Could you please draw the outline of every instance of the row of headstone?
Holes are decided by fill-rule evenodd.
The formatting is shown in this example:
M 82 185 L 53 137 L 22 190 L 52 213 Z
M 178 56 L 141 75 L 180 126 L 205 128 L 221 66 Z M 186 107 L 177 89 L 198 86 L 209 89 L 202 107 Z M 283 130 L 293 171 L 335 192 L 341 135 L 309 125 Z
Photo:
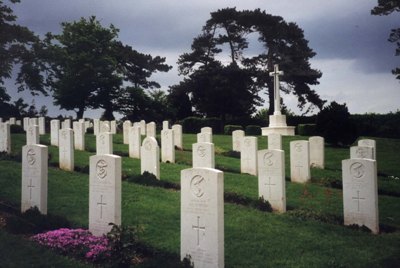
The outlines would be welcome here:
M 8 154 L 12 153 L 11 152 L 11 139 L 10 124 L 8 123 L 0 123 L 0 152 L 4 152 Z

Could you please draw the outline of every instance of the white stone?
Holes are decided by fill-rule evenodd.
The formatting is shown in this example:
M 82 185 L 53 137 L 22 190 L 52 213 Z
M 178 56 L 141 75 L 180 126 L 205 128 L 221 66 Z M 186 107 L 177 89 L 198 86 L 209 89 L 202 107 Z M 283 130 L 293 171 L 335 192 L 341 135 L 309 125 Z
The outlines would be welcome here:
M 39 137 L 39 127 L 36 125 L 30 125 L 27 127 L 26 136 L 26 145 L 40 144 Z
M 169 121 L 165 121 L 167 120 L 163 121 L 163 124 L 162 127 L 163 125 L 162 129 L 165 130 L 169 129 Z
M 212 143 L 212 134 L 207 132 L 201 132 L 203 133 L 198 133 L 197 136 L 197 141 L 198 143 L 207 142 Z
M 376 161 L 368 159 L 348 159 L 342 161 L 343 196 L 344 218 L 344 224 L 347 225 L 356 224 L 360 226 L 364 225 L 370 229 L 375 234 L 379 233 L 379 221 L 377 176 Z
M 192 164 L 194 168 L 196 167 L 211 168 L 215 168 L 215 161 L 214 144 L 205 142 L 203 143 L 196 143 L 192 145 Z
M 100 132 L 96 137 L 96 154 L 98 155 L 109 154 L 113 154 L 113 134 L 109 132 Z
M 181 170 L 181 259 L 190 256 L 195 267 L 224 267 L 224 176 L 223 172 L 215 169 L 205 168 L 193 168 Z
M 76 150 L 80 150 L 84 151 L 85 149 L 85 127 L 84 122 L 73 122 L 74 140 L 74 147 Z
M 100 121 L 100 133 L 107 132 L 111 133 L 111 129 L 110 122 L 108 121 Z
M 97 135 L 100 131 L 100 120 L 98 119 L 93 119 L 93 129 L 94 135 Z
M 172 128 L 174 135 L 174 144 L 178 149 L 182 150 L 183 148 L 183 143 L 182 126 L 180 124 L 176 124 L 172 126 Z
M 50 121 L 50 137 L 51 145 L 56 146 L 58 146 L 59 142 L 59 136 L 60 124 L 60 120 L 54 119 Z
M 121 157 L 114 155 L 96 155 L 90 157 L 89 200 L 89 231 L 96 236 L 101 236 L 106 234 L 110 231 L 112 227 L 109 223 L 113 223 L 117 225 L 121 225 Z
M 16 120 L 16 125 L 21 126 L 22 125 L 21 120 Z
M 132 125 L 131 121 L 127 120 L 123 122 L 123 144 L 129 144 L 129 131 Z
M 24 117 L 23 120 L 23 127 L 24 131 L 27 131 L 28 125 L 29 127 L 30 118 L 28 117 Z
M 142 120 L 139 122 L 140 124 L 141 135 L 146 135 L 146 124 L 145 120 Z
M 87 129 L 91 127 L 91 123 L 92 122 L 88 121 L 83 122 L 85 123 L 85 133 L 87 133 Z
M 259 196 L 268 201 L 273 209 L 280 212 L 286 212 L 286 201 L 285 178 L 285 159 L 283 150 L 271 149 L 267 150 L 262 150 L 258 151 L 258 182 Z
M 367 146 L 353 146 L 351 147 L 350 148 L 350 158 L 353 159 L 359 158 L 362 159 L 367 159 L 376 160 L 372 157 L 374 157 L 374 151 L 373 147 Z
M 22 149 L 22 177 L 21 200 L 21 213 L 33 207 L 37 207 L 42 214 L 47 214 L 47 203 L 48 181 L 48 150 L 47 146 L 41 145 L 25 145 Z
M 272 150 L 273 149 L 282 150 L 282 135 L 278 133 L 272 133 L 268 135 L 268 149 Z
M 368 146 L 373 148 L 373 160 L 377 160 L 376 155 L 376 141 L 371 139 L 362 139 L 358 141 L 358 146 Z
M 157 179 L 160 179 L 160 149 L 155 138 L 151 137 L 146 137 L 143 141 L 141 148 L 141 174 L 142 174 L 147 171 L 148 172 L 156 176 Z
M 257 158 L 258 142 L 257 137 L 245 136 L 247 137 L 242 138 L 241 145 L 241 173 L 247 173 L 253 175 L 257 175 Z
M 45 127 L 45 117 L 40 117 L 38 118 L 39 134 L 42 135 L 46 134 Z
M 290 160 L 291 182 L 298 182 L 303 183 L 307 182 L 311 179 L 310 170 L 310 159 L 309 146 L 309 142 L 304 140 L 299 140 L 290 142 Z
M 155 122 L 151 122 L 146 125 L 146 136 L 148 137 L 152 137 L 156 138 L 156 126 Z
M 310 166 L 316 168 L 324 169 L 325 165 L 325 153 L 324 138 L 319 136 L 311 136 L 313 137 L 309 137 L 309 141 L 310 159 Z
M 114 120 L 110 121 L 110 131 L 112 134 L 116 134 L 117 132 L 116 122 L 117 121 Z
M 173 130 L 171 129 L 163 129 L 161 132 L 161 161 L 164 162 L 175 163 L 175 154 L 174 137 Z
M 141 140 L 140 127 L 141 126 L 135 125 L 129 129 L 129 157 L 134 158 L 140 159 Z
M 11 139 L 10 124 L 4 123 L 0 123 L 0 152 L 5 152 L 8 154 L 12 153 L 11 152 Z
M 62 123 L 62 129 L 69 128 L 73 127 L 71 125 L 71 119 L 65 119 Z
M 59 168 L 68 171 L 74 171 L 74 135 L 73 130 L 69 128 L 64 128 L 66 129 L 61 129 L 59 132 Z
M 245 132 L 242 130 L 236 130 L 232 132 L 232 150 L 235 151 L 240 152 L 241 145 L 241 141 L 244 136 L 245 136 Z
M 38 118 L 29 118 L 29 125 L 33 125 L 31 126 L 36 125 L 38 126 L 39 122 L 38 124 Z
M 9 124 L 11 125 L 15 125 L 16 123 L 16 118 L 14 117 L 10 117 L 9 120 Z
M 201 133 L 210 133 L 212 136 L 213 132 L 211 127 L 204 127 L 202 128 L 201 129 Z

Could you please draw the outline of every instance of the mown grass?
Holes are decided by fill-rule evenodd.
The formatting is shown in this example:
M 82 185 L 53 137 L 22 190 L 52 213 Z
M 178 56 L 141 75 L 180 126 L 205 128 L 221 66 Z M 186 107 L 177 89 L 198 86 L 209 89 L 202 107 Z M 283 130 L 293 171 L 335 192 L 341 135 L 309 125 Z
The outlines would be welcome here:
M 391 232 L 376 235 L 342 226 L 342 192 L 339 188 L 327 187 L 323 180 L 329 179 L 341 181 L 341 160 L 349 157 L 348 149 L 326 147 L 326 170 L 312 169 L 313 183 L 299 184 L 286 182 L 288 212 L 284 214 L 262 212 L 249 206 L 225 203 L 225 261 L 227 267 L 255 267 L 278 266 L 301 267 L 377 267 L 400 266 L 400 204 L 398 195 L 381 194 L 379 198 L 380 221 L 383 227 Z M 149 186 L 123 181 L 122 186 L 122 221 L 124 225 L 141 225 L 144 229 L 141 238 L 145 244 L 167 253 L 179 254 L 180 234 L 180 190 Z M 49 212 L 65 217 L 76 226 L 88 227 L 88 160 L 92 152 L 75 151 L 75 162 L 78 172 L 66 172 L 58 169 L 58 148 L 49 146 L 51 155 L 49 173 Z M 225 192 L 257 200 L 257 177 L 245 174 L 239 174 L 240 163 L 238 158 L 223 156 L 221 153 L 231 151 L 231 140 L 229 136 L 214 135 L 214 142 L 217 147 L 216 164 L 224 167 L 231 172 L 224 172 L 224 184 Z M 20 180 L 21 164 L 15 161 L 2 160 L 0 164 L 0 197 L 13 203 L 18 207 L 20 200 Z M 177 160 L 180 164 L 161 164 L 161 180 L 180 185 L 180 171 L 191 166 L 191 143 L 195 141 L 195 135 L 184 135 L 184 151 L 177 151 Z M 377 139 L 378 153 L 378 167 L 380 174 L 400 175 L 399 157 L 393 149 L 400 145 L 400 140 Z M 140 160 L 123 157 L 122 166 L 124 176 L 140 175 Z M 400 181 L 379 176 L 379 189 L 390 187 L 393 193 L 400 193 Z M 307 137 L 285 137 L 283 143 L 286 154 L 286 175 L 290 174 L 288 168 L 289 141 L 296 139 L 307 139 Z M 25 141 L 24 135 L 13 135 L 13 152 L 17 154 Z M 128 152 L 127 145 L 122 144 L 121 135 L 115 135 L 114 151 Z M 87 147 L 93 152 L 94 135 L 86 135 Z M 266 137 L 259 137 L 259 148 L 267 148 Z M 47 134 L 41 137 L 42 143 L 48 143 L 49 139 Z

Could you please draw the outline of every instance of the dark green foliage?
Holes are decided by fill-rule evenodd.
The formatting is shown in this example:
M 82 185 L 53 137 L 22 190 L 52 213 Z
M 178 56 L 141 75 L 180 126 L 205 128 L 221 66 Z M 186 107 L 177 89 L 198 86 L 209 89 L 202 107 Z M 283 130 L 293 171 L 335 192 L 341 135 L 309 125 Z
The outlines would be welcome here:
M 92 127 L 88 127 L 90 128 L 87 128 L 86 132 L 87 130 L 87 134 L 94 134 L 94 128 Z
M 355 124 L 351 119 L 346 104 L 339 104 L 333 101 L 330 105 L 321 110 L 317 117 L 316 128 L 317 134 L 324 137 L 326 142 L 336 146 L 338 145 L 343 146 L 352 144 L 358 136 Z
M 120 226 L 110 223 L 112 226 L 111 232 L 107 233 L 107 237 L 109 241 L 109 245 L 111 249 L 111 255 L 108 261 L 115 267 L 130 267 L 133 263 L 134 258 L 139 254 L 140 245 L 138 242 L 138 236 L 141 231 L 141 229 L 137 227 L 127 226 Z
M 249 125 L 247 126 L 246 126 L 245 130 L 245 134 L 248 136 L 254 136 L 261 135 L 261 127 L 256 125 Z
M 240 158 L 241 155 L 240 152 L 236 151 L 229 150 L 231 151 L 223 152 L 222 151 L 221 155 L 229 157 L 238 158 Z
M 234 203 L 234 204 L 246 206 L 251 207 L 258 210 L 266 212 L 272 212 L 272 208 L 269 202 L 265 200 L 261 197 L 259 199 L 255 200 L 245 196 L 232 192 L 225 192 L 224 194 L 224 198 L 225 202 Z
M 296 209 L 287 211 L 287 214 L 295 217 L 300 220 L 305 221 L 310 220 L 314 220 L 326 223 L 335 224 L 342 224 L 344 220 L 340 217 L 332 215 L 319 211 L 312 210 L 304 208 L 299 208 L 301 209 Z
M 211 127 L 213 130 L 213 134 L 217 134 L 222 133 L 222 123 L 220 119 L 216 118 L 206 118 L 192 117 L 188 117 L 182 120 L 182 127 L 183 133 L 191 133 L 195 134 L 200 133 L 201 128 L 204 127 Z
M 316 125 L 314 124 L 300 124 L 297 126 L 298 134 L 298 135 L 305 136 L 312 136 L 316 135 Z
M 28 210 L 21 214 L 17 214 L 10 216 L 7 220 L 6 226 L 6 230 L 12 233 L 19 234 L 25 234 L 38 233 L 50 230 L 62 228 L 69 228 L 71 225 L 69 221 L 65 218 L 60 216 L 50 214 L 46 215 L 41 214 L 37 207 L 35 207 Z
M 396 113 L 391 112 L 387 114 L 366 114 L 360 115 L 358 114 L 354 115 L 349 116 L 355 124 L 357 128 L 358 134 L 361 136 L 377 137 L 394 138 L 400 138 L 400 111 L 394 112 Z
M 166 181 L 158 180 L 155 175 L 152 174 L 148 172 L 145 172 L 141 175 L 135 175 L 127 176 L 126 179 L 129 182 L 131 182 L 143 185 L 156 187 L 160 187 L 168 189 L 173 189 L 178 190 L 180 189 L 180 185 Z
M 14 134 L 15 133 L 25 133 L 25 132 L 22 126 L 16 125 L 11 125 L 10 128 L 10 132 Z
M 236 130 L 241 130 L 243 129 L 242 126 L 238 125 L 225 125 L 224 128 L 224 134 L 227 135 L 232 135 L 232 132 Z

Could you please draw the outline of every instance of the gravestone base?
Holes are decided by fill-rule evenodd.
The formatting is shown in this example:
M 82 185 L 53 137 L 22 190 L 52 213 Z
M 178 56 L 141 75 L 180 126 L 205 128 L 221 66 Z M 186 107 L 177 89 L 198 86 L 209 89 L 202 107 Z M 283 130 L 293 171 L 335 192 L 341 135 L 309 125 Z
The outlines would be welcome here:
M 295 134 L 295 127 L 293 126 L 287 126 L 286 121 L 286 115 L 270 115 L 269 118 L 269 123 L 270 121 L 269 127 L 266 127 L 262 128 L 262 136 L 267 136 L 270 134 L 280 134 L 284 136 L 294 136 Z

